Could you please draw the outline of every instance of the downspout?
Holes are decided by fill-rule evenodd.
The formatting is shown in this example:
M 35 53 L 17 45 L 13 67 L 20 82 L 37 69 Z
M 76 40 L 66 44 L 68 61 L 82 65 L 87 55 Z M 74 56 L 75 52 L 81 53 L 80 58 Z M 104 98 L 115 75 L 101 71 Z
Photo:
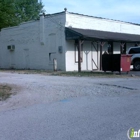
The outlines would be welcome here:
M 45 44 L 44 33 L 44 14 L 45 16 L 44 12 L 41 16 L 40 14 L 40 23 L 39 24 L 40 28 L 39 33 L 40 31 L 40 41 L 41 45 L 44 45 Z

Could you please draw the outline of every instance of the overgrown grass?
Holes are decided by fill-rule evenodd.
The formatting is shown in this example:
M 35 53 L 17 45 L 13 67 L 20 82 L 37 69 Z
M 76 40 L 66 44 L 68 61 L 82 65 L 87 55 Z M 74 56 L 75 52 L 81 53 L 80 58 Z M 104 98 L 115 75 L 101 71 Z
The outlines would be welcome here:
M 0 85 L 0 101 L 6 100 L 6 99 L 10 97 L 11 93 L 11 87 L 10 87 L 6 85 Z

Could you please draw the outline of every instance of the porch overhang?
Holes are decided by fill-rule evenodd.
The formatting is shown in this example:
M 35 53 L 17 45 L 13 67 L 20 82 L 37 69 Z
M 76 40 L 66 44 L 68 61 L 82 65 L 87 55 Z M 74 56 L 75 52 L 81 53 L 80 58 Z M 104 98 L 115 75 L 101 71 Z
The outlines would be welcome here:
M 131 42 L 133 43 L 140 42 L 140 35 L 132 34 L 121 33 L 113 32 L 104 31 L 96 30 L 83 29 L 73 28 L 67 28 L 66 26 L 65 30 L 66 40 L 75 40 L 79 39 L 84 40 L 102 41 L 106 41 L 121 42 Z

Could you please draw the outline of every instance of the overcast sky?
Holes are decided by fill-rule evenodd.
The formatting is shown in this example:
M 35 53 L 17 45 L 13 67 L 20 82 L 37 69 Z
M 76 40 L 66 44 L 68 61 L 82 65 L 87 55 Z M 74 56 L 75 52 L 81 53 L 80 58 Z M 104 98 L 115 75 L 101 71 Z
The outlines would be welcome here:
M 69 12 L 73 12 L 76 13 L 83 14 L 100 17 L 125 21 L 129 22 L 138 23 L 140 24 L 140 0 L 42 0 L 42 2 L 46 11 L 46 13 L 50 14 L 64 11 L 65 6 Z

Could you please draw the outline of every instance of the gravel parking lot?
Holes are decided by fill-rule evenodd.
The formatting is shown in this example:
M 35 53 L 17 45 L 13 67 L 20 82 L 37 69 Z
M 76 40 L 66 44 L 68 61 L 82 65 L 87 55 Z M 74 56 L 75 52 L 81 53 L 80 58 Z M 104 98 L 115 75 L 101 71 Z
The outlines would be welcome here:
M 9 139 L 14 140 L 12 139 L 19 140 L 17 139 L 36 140 L 56 140 L 54 139 L 60 140 L 64 139 L 75 140 L 89 140 L 93 139 L 98 140 L 98 139 L 117 140 L 127 139 L 126 135 L 127 131 L 130 127 L 135 127 L 139 129 L 139 118 L 140 114 L 139 111 L 140 101 L 139 103 L 140 95 L 140 78 L 135 76 L 136 77 L 125 77 L 121 78 L 121 76 L 116 78 L 80 77 L 52 76 L 37 74 L 22 74 L 7 72 L 0 72 L 0 84 L 3 84 L 11 86 L 13 95 L 5 101 L 0 101 L 0 119 L 4 121 L 0 121 L 0 139 L 3 140 Z
M 44 103 L 49 103 L 73 97 L 90 96 L 125 96 L 128 94 L 136 93 L 139 92 L 140 88 L 139 83 L 139 78 L 133 77 L 135 78 L 113 78 L 83 77 L 79 77 L 47 76 L 36 74 L 22 74 L 7 72 L 1 72 L 0 75 L 0 84 L 6 84 L 10 85 L 13 89 L 12 91 L 14 94 L 12 97 L 7 100 L 3 102 L 0 102 L 0 110 L 10 109 L 25 106 L 41 103 L 46 102 Z

